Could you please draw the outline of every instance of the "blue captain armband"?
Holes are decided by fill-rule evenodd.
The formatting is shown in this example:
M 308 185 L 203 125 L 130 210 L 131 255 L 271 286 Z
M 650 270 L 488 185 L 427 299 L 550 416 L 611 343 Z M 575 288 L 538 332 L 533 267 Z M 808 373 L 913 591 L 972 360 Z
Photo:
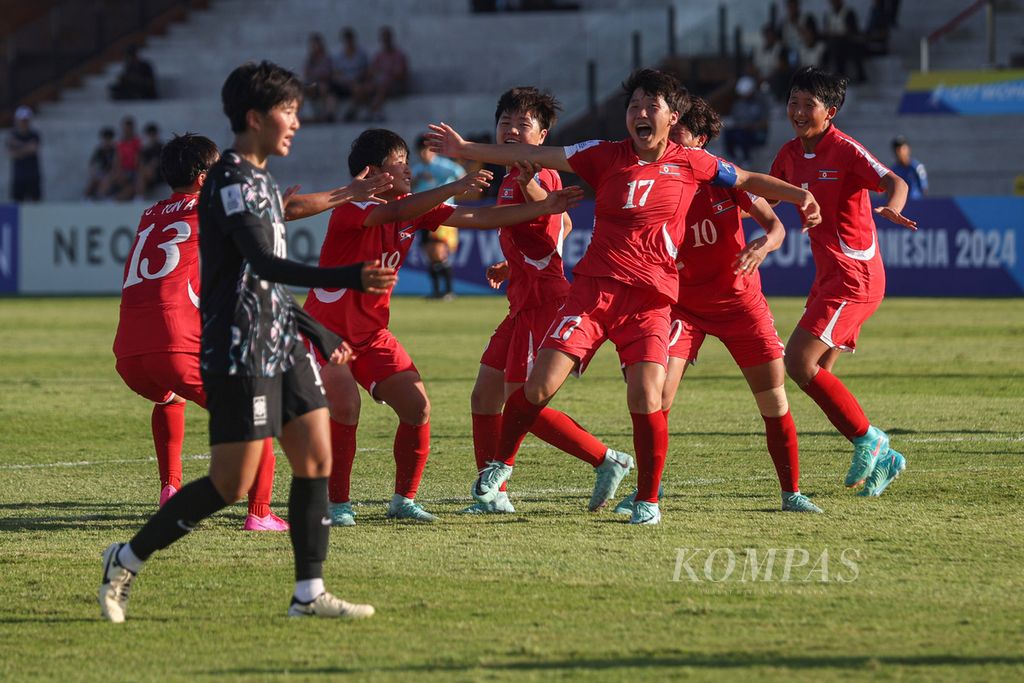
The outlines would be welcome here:
M 711 182 L 712 185 L 723 187 L 734 187 L 738 180 L 735 166 L 721 159 L 717 159 L 717 172 L 715 177 Z

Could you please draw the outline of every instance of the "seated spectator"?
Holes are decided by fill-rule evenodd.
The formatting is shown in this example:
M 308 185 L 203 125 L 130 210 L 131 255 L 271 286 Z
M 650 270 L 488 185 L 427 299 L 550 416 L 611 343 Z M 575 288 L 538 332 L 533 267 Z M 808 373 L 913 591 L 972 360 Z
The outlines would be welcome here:
M 809 15 L 801 31 L 802 38 L 798 53 L 798 60 L 801 67 L 807 66 L 820 67 L 824 66 L 826 46 L 817 27 L 817 22 Z
M 382 27 L 379 34 L 381 49 L 375 56 L 369 70 L 369 80 L 357 88 L 350 108 L 345 119 L 350 121 L 355 119 L 361 107 L 368 107 L 367 121 L 384 121 L 382 106 L 388 98 L 404 93 L 407 85 L 408 75 L 407 59 L 404 53 L 395 46 L 391 27 Z
M 369 60 L 365 51 L 358 45 L 356 35 L 353 29 L 345 26 L 340 33 L 342 48 L 333 61 L 333 75 L 332 90 L 335 96 L 340 99 L 351 98 L 359 86 L 363 85 L 368 79 Z
M 769 107 L 760 93 L 755 79 L 750 76 L 744 76 L 737 80 L 736 89 L 737 98 L 732 107 L 724 134 L 724 139 L 728 157 L 745 164 L 750 163 L 752 150 L 756 147 L 763 146 L 767 140 L 769 116 Z
M 154 69 L 149 62 L 138 57 L 138 47 L 130 46 L 126 51 L 126 55 L 121 74 L 110 87 L 111 98 L 115 100 L 157 99 L 156 81 Z
M 39 134 L 31 125 L 33 111 L 27 106 L 19 106 L 14 113 L 15 124 L 8 134 L 6 146 L 11 159 L 11 199 L 16 202 L 40 201 L 42 196 L 39 151 L 41 138 Z
M 122 135 L 116 146 L 117 153 L 115 159 L 114 182 L 113 189 L 117 199 L 124 201 L 128 201 L 134 198 L 139 167 L 142 142 L 136 133 L 134 118 L 127 116 L 122 119 Z
M 924 165 L 912 157 L 909 142 L 904 136 L 900 135 L 893 139 L 892 144 L 896 162 L 892 167 L 892 171 L 906 182 L 909 187 L 908 199 L 920 199 L 928 195 L 928 178 Z
M 851 61 L 856 72 L 856 82 L 861 83 L 867 82 L 864 66 L 864 45 L 856 14 L 852 8 L 845 5 L 844 0 L 830 0 L 831 9 L 825 13 L 824 29 L 828 62 L 836 73 L 849 77 L 848 65 Z
M 320 33 L 311 33 L 309 37 L 308 50 L 303 70 L 303 75 L 305 90 L 305 100 L 312 110 L 312 114 L 307 116 L 310 122 L 316 122 L 333 121 L 337 104 L 332 89 L 333 74 L 334 70 L 333 63 L 325 45 L 323 37 Z
M 758 76 L 762 81 L 771 82 L 776 73 L 780 60 L 780 55 L 785 55 L 785 49 L 775 28 L 770 24 L 765 24 L 762 29 L 762 41 L 753 51 L 753 64 L 757 71 Z
M 88 168 L 89 181 L 84 193 L 86 198 L 99 200 L 108 198 L 112 191 L 117 152 L 117 146 L 115 142 L 115 130 L 111 127 L 104 127 L 99 133 L 100 141 L 90 158 Z
M 164 146 L 160 136 L 159 127 L 154 123 L 150 122 L 144 128 L 145 141 L 139 153 L 139 164 L 136 182 L 136 195 L 140 197 L 148 197 L 157 189 L 162 187 L 163 179 L 160 164 L 160 158 Z

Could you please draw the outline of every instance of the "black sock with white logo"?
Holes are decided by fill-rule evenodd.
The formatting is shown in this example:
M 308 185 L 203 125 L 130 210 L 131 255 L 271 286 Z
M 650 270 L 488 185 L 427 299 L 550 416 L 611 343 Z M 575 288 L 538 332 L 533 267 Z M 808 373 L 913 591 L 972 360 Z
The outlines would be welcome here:
M 189 483 L 182 488 L 165 503 L 136 534 L 130 541 L 131 549 L 139 559 L 145 561 L 153 553 L 169 546 L 187 534 L 203 519 L 224 508 L 227 505 L 208 476 Z
M 307 478 L 293 477 L 289 499 L 289 514 L 290 534 L 295 560 L 296 581 L 323 578 L 322 567 L 327 555 L 330 527 L 330 518 L 328 512 L 328 481 L 327 477 L 315 478 Z

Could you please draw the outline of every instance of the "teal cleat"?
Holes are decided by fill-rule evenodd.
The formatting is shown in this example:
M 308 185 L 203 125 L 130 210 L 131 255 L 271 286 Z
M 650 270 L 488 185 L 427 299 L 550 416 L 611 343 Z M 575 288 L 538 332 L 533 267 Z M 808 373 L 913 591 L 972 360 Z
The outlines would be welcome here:
M 500 461 L 495 460 L 489 462 L 485 468 L 481 470 L 471 489 L 471 493 L 474 499 L 482 503 L 490 503 L 496 498 L 502 485 L 510 478 L 513 468 Z
M 869 426 L 868 430 L 864 435 L 853 440 L 854 451 L 849 470 L 845 478 L 845 486 L 849 488 L 858 486 L 866 481 L 874 469 L 880 457 L 884 456 L 888 452 L 889 438 L 885 432 L 873 426 Z
M 895 450 L 890 448 L 887 454 L 880 459 L 875 469 L 866 481 L 864 489 L 858 495 L 865 497 L 879 497 L 885 490 L 906 468 L 906 461 L 904 456 Z
M 656 525 L 660 523 L 661 519 L 659 504 L 643 501 L 634 502 L 630 524 L 641 525 Z
M 631 493 L 620 501 L 612 510 L 614 514 L 632 515 L 635 499 L 638 489 L 634 488 Z M 659 485 L 658 496 L 660 502 L 663 496 L 663 487 Z
M 816 513 L 823 513 L 823 510 L 817 506 L 806 496 L 798 492 L 793 493 L 787 492 L 782 492 L 782 511 Z
M 419 522 L 434 522 L 437 518 L 433 515 L 425 510 L 412 499 L 406 498 L 396 494 L 392 498 L 387 514 L 387 518 L 399 520 L 407 520 Z
M 592 512 L 597 511 L 606 506 L 608 502 L 614 495 L 621 482 L 633 467 L 634 463 L 632 457 L 627 454 L 608 449 L 604 461 L 595 468 L 596 478 L 591 498 L 588 505 L 588 510 Z
M 515 509 L 509 499 L 507 492 L 503 491 L 499 491 L 495 499 L 489 503 L 476 503 L 460 511 L 462 514 L 510 514 L 515 513 Z
M 352 508 L 350 502 L 345 502 L 341 503 L 329 503 L 329 514 L 331 522 L 331 526 L 355 526 L 355 519 L 356 513 Z

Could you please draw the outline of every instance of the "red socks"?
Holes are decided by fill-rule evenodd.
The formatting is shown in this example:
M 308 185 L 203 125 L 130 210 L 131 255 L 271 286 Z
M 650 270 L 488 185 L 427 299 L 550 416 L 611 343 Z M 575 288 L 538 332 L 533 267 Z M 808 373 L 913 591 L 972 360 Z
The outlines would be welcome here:
M 430 451 L 430 427 L 429 422 L 416 426 L 399 422 L 394 443 L 394 456 L 396 464 L 395 493 L 406 498 L 415 498 Z
M 332 455 L 332 470 L 328 481 L 329 499 L 331 503 L 349 502 L 350 498 L 350 486 L 351 474 L 356 448 L 356 439 L 357 425 L 345 425 L 330 419 L 330 432 Z
M 500 435 L 502 418 L 501 414 L 493 415 L 487 415 L 472 413 L 472 419 L 474 454 L 478 472 L 484 469 L 488 462 L 496 459 L 497 446 Z M 502 484 L 500 491 L 507 491 L 507 482 Z
M 607 447 L 569 416 L 559 411 L 545 407 L 539 413 L 530 430 L 535 435 L 547 443 L 585 462 L 593 467 L 598 466 L 604 459 Z
M 815 401 L 838 431 L 850 441 L 867 433 L 870 423 L 856 399 L 836 376 L 823 368 L 819 368 L 818 372 L 807 386 L 802 387 L 805 393 Z
M 275 458 L 272 439 L 268 438 L 264 440 L 261 459 L 254 482 L 248 493 L 248 513 L 262 518 L 270 514 L 270 505 L 274 481 L 275 463 Z
M 668 440 L 667 422 L 664 414 L 661 410 L 648 414 L 631 413 L 633 424 L 633 435 L 638 477 L 636 501 L 640 501 L 658 503 L 658 491 L 667 454 Z
M 182 475 L 181 456 L 185 427 L 185 411 L 186 403 L 154 404 L 151 419 L 152 432 L 158 465 L 161 489 L 169 484 L 179 490 L 182 486 Z
M 496 458 L 508 465 L 514 465 L 515 456 L 523 440 L 534 424 L 543 407 L 531 403 L 525 396 L 524 389 L 521 387 L 510 395 L 505 404 L 502 416 L 501 431 Z
M 796 428 L 790 411 L 780 417 L 768 417 L 762 415 L 765 425 L 768 449 L 776 470 L 782 492 L 799 492 L 799 466 L 798 443 Z

